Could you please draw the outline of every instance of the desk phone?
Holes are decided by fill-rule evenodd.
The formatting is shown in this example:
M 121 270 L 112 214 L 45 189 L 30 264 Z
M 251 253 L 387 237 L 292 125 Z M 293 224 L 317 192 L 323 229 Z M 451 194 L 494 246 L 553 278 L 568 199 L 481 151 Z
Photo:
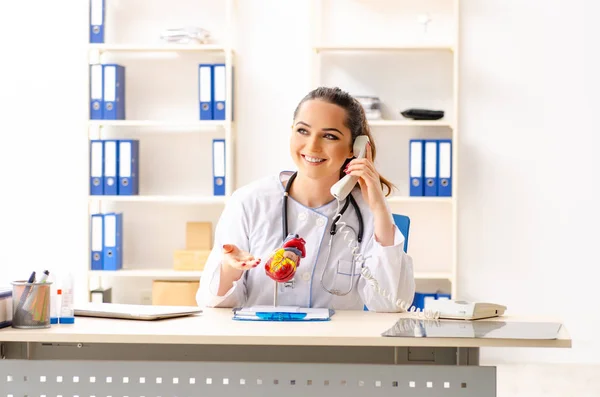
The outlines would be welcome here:
M 439 299 L 437 300 L 426 300 L 425 305 L 425 311 L 435 312 L 439 313 L 439 318 L 444 319 L 453 319 L 472 320 L 495 317 L 503 315 L 506 310 L 506 307 L 498 304 L 478 302 L 472 302 L 457 300 L 447 300 Z

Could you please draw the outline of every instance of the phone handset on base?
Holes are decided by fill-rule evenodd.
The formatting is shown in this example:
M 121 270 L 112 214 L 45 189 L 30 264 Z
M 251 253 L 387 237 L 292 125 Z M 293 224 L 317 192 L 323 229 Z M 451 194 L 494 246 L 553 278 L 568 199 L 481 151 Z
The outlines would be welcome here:
M 351 192 L 358 181 L 358 177 L 349 175 L 346 175 L 331 187 L 330 192 L 338 201 L 343 201 L 347 196 Z M 367 144 L 369 140 L 368 136 L 364 135 L 359 135 L 355 140 L 353 146 L 353 151 L 354 155 L 357 159 L 366 157 Z
M 369 268 L 365 266 L 361 270 L 361 274 L 364 279 L 371 284 L 371 285 L 377 293 L 393 304 L 404 312 L 413 314 L 413 317 L 430 320 L 436 320 L 440 318 L 440 311 L 427 308 L 422 310 L 412 306 L 412 302 L 407 302 L 398 297 L 397 301 L 393 299 L 392 294 L 381 288 L 377 280 L 372 274 Z

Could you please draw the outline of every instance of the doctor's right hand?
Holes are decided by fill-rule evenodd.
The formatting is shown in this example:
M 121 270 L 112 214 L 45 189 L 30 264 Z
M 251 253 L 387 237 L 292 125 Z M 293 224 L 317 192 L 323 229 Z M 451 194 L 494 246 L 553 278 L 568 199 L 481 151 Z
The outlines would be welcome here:
M 219 289 L 217 295 L 220 296 L 224 296 L 232 287 L 234 282 L 240 279 L 244 272 L 245 271 L 257 267 L 261 260 L 256 258 L 249 253 L 241 250 L 236 246 L 232 244 L 225 244 L 223 247 L 223 254 L 221 264 Z
M 246 270 L 251 269 L 256 267 L 260 264 L 261 260 L 260 258 L 256 258 L 248 252 L 240 250 L 238 247 L 232 244 L 224 244 L 223 247 L 223 252 L 222 265 L 228 267 L 239 270 Z

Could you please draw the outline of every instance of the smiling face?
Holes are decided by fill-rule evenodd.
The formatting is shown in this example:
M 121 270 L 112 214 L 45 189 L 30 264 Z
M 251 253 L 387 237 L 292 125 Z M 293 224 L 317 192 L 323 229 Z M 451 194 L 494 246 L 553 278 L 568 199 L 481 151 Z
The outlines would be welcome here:
M 352 157 L 352 141 L 351 132 L 344 124 L 346 114 L 344 109 L 336 105 L 320 100 L 309 100 L 304 102 L 298 110 L 294 123 L 290 143 L 290 149 L 291 155 L 300 173 L 305 176 L 315 179 L 324 178 L 339 179 L 340 170 L 346 160 Z

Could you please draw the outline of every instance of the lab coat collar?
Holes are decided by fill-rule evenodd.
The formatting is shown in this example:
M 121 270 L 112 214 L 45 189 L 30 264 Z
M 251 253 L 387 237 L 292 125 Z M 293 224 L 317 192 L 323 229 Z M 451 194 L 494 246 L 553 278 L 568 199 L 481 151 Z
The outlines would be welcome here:
M 335 198 L 321 206 L 313 208 L 305 206 L 290 196 L 288 196 L 290 201 L 299 206 L 305 209 L 319 214 L 328 217 L 334 216 L 337 209 L 338 208 L 337 201 Z M 295 171 L 288 171 L 281 171 L 279 175 L 279 187 L 282 194 L 285 192 L 285 186 L 287 182 L 292 175 Z

